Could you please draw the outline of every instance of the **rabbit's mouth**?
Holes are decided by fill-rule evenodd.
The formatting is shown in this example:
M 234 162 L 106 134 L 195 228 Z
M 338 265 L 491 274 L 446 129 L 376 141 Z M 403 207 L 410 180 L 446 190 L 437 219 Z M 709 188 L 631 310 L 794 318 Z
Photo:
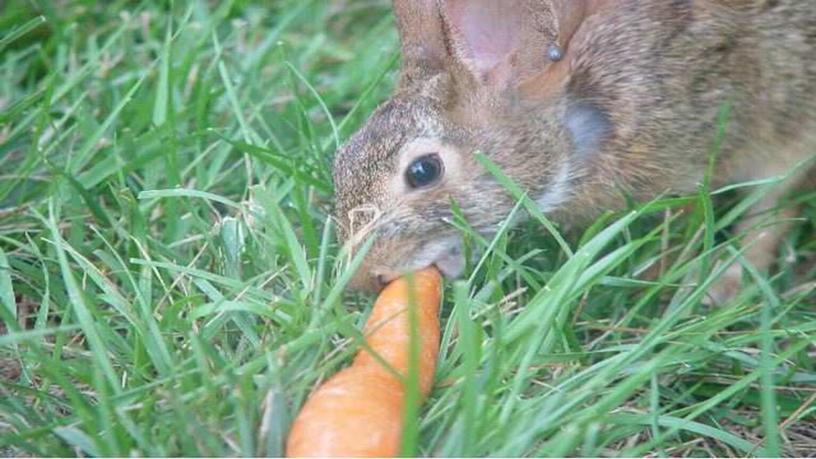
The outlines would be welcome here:
M 420 246 L 412 255 L 407 258 L 411 261 L 401 270 L 403 273 L 412 272 L 430 266 L 435 266 L 447 279 L 455 279 L 462 275 L 465 268 L 465 263 L 462 240 L 457 236 L 451 236 L 427 242 Z
M 442 273 L 445 278 L 454 279 L 461 276 L 465 268 L 465 260 L 461 236 L 450 236 L 441 239 L 427 242 L 422 245 L 407 257 L 408 263 L 393 271 L 375 272 L 377 283 L 381 287 L 404 274 L 422 269 L 433 265 Z
M 435 266 L 447 279 L 454 279 L 460 277 L 464 271 L 466 262 L 464 254 L 462 241 L 460 237 L 452 237 L 431 245 L 432 250 L 428 251 L 429 259 L 434 260 L 430 263 Z

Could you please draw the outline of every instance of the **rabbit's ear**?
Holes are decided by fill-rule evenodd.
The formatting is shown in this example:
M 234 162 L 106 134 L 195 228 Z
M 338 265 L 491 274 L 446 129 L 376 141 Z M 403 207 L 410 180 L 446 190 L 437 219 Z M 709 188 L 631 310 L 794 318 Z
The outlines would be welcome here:
M 550 63 L 563 57 L 570 39 L 595 1 L 587 0 L 438 0 L 441 6 L 440 11 L 444 19 L 443 23 L 450 57 L 478 83 L 500 89 L 516 84 L 545 70 Z
M 437 0 L 393 0 L 393 6 L 402 48 L 402 54 L 401 85 L 408 85 L 427 78 L 442 71 L 446 58 L 446 53 L 443 35 L 443 28 Z

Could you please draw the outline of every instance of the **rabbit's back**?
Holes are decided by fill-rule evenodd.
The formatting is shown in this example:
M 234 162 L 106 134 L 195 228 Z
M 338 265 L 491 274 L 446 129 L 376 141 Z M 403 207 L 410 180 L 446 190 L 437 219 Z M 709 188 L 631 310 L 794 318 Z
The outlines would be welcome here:
M 762 76 L 756 106 L 757 117 L 763 117 L 766 123 L 763 127 L 768 137 L 774 136 L 780 142 L 795 140 L 808 135 L 812 137 L 806 141 L 816 142 L 816 106 L 816 6 L 811 0 L 765 0 L 767 7 L 757 15 L 757 63 Z
M 708 0 L 669 2 L 662 0 L 637 1 L 623 0 L 608 11 L 591 18 L 571 45 L 576 55 L 569 93 L 603 113 L 612 133 L 600 150 L 575 173 L 584 184 L 582 209 L 596 209 L 608 206 L 610 201 L 619 200 L 621 186 L 638 199 L 649 199 L 668 189 L 682 192 L 693 191 L 702 178 L 721 128 L 726 128 L 719 142 L 719 162 L 714 181 L 721 184 L 756 176 L 756 168 L 766 167 L 769 175 L 780 172 L 774 165 L 791 165 L 813 153 L 816 146 L 816 29 L 816 9 L 809 0 L 747 1 Z

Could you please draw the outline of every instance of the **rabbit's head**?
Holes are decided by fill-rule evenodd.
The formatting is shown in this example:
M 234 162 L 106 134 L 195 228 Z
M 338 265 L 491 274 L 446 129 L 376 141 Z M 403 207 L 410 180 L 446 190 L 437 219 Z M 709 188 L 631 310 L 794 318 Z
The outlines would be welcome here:
M 544 210 L 563 204 L 569 193 L 570 168 L 567 156 L 602 130 L 602 122 L 592 110 L 583 110 L 560 95 L 569 79 L 570 57 L 569 41 L 591 2 L 580 0 L 549 1 L 435 0 L 395 0 L 394 5 L 402 46 L 403 62 L 399 87 L 391 99 L 382 105 L 336 155 L 333 174 L 336 191 L 336 215 L 341 239 L 353 252 L 373 236 L 373 243 L 351 285 L 374 290 L 403 273 L 434 264 L 447 276 L 457 277 L 465 266 L 460 233 L 450 222 L 457 206 L 475 230 L 488 235 L 507 217 L 515 201 L 474 156 L 481 151 L 535 199 Z M 574 130 L 588 131 L 577 142 Z

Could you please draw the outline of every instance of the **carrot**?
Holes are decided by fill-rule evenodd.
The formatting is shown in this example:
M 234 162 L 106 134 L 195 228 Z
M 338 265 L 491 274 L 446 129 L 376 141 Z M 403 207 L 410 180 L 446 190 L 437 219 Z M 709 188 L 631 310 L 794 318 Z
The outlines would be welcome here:
M 379 295 L 364 329 L 364 335 L 370 351 L 363 349 L 357 354 L 351 366 L 339 372 L 319 387 L 310 397 L 295 420 L 287 440 L 286 453 L 289 457 L 298 456 L 347 457 L 396 456 L 399 452 L 406 392 L 402 380 L 371 354 L 375 353 L 400 375 L 405 376 L 409 368 L 411 341 L 409 307 L 416 304 L 416 323 L 419 341 L 419 387 L 423 399 L 430 392 L 436 364 L 440 335 L 438 318 L 441 284 L 441 276 L 435 268 L 428 268 L 413 274 L 412 279 L 400 278 L 389 284 Z

